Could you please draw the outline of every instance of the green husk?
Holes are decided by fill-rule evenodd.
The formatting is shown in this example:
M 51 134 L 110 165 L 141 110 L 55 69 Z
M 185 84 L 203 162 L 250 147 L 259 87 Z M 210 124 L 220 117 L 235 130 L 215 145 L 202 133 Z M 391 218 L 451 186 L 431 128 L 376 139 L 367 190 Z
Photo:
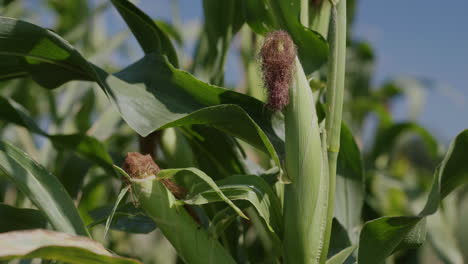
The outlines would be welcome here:
M 195 264 L 222 263 L 235 264 L 234 260 L 216 238 L 210 237 L 206 231 L 194 221 L 194 220 L 180 203 L 176 203 L 176 199 L 168 189 L 154 176 L 150 176 L 142 179 L 131 179 L 132 190 L 136 196 L 140 205 L 147 215 L 153 219 L 166 238 L 169 240 L 185 263 Z
M 327 217 L 328 197 L 328 178 L 326 156 L 322 154 L 322 146 L 319 126 L 312 93 L 299 60 L 297 58 L 295 64 L 294 82 L 289 91 L 289 104 L 285 109 L 286 155 L 286 171 L 291 183 L 285 186 L 284 216 L 285 229 L 284 246 L 285 263 L 294 264 L 301 263 L 306 264 L 319 263 L 322 251 Z

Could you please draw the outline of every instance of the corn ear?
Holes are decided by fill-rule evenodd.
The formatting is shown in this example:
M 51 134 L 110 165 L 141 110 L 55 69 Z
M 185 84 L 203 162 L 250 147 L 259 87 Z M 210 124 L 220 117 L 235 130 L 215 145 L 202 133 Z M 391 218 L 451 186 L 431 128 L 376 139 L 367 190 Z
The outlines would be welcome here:
M 324 232 L 326 228 L 329 183 L 328 178 L 328 168 L 325 155 L 323 155 L 319 126 L 312 93 L 300 62 L 296 57 L 295 64 L 294 80 L 289 90 L 289 103 L 284 112 L 285 116 L 286 150 L 286 172 L 292 183 L 285 186 L 284 216 L 285 229 L 284 246 L 285 263 L 292 264 L 302 263 L 306 264 L 319 263 L 324 241 Z
M 206 231 L 197 224 L 184 208 L 184 207 L 177 203 L 175 198 L 169 190 L 154 176 L 150 176 L 142 179 L 132 179 L 131 182 L 133 191 L 137 198 L 140 205 L 147 215 L 153 219 L 166 238 L 169 240 L 185 263 L 195 264 L 222 263 L 235 264 L 234 260 L 216 238 L 210 237 Z

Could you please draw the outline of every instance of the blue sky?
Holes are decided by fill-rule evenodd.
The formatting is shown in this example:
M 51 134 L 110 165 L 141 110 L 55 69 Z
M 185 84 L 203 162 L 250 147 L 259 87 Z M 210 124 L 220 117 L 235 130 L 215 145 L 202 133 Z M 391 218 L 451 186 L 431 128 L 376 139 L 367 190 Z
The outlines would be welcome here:
M 410 76 L 430 79 L 435 83 L 434 87 L 427 92 L 425 107 L 419 121 L 437 135 L 446 140 L 455 136 L 459 131 L 468 128 L 468 55 L 468 1 L 464 0 L 439 1 L 433 0 L 392 0 L 361 0 L 357 12 L 357 18 L 354 28 L 355 35 L 359 38 L 369 41 L 374 48 L 377 56 L 376 83 L 397 76 Z M 397 102 L 395 113 L 397 117 L 403 119 L 407 109 L 403 102 Z

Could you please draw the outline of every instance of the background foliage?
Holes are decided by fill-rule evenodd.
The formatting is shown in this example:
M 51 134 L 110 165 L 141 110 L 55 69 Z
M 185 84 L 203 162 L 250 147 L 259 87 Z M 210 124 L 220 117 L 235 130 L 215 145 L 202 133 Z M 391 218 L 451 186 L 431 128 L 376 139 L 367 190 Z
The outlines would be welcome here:
M 197 167 L 196 171 L 165 171 L 181 185 L 191 187 L 184 202 L 193 207 L 202 226 L 223 245 L 238 263 L 277 263 L 282 234 L 281 203 L 275 188 L 284 156 L 282 116 L 267 109 L 256 55 L 264 33 L 277 28 L 286 28 L 295 40 L 304 69 L 315 77 L 310 85 L 319 102 L 317 107 L 323 118 L 322 97 L 326 84 L 327 36 L 317 28 L 318 33 L 307 29 L 294 19 L 297 9 L 277 7 L 272 14 L 259 7 L 282 1 L 203 1 L 204 22 L 197 35 L 193 55 L 183 48 L 189 40 L 180 21 L 163 21 L 150 17 L 128 1 L 114 0 L 97 5 L 84 1 L 45 0 L 42 7 L 55 16 L 54 26 L 49 31 L 40 26 L 42 19 L 22 1 L 5 1 L 0 9 L 0 165 L 0 258 L 53 258 L 59 261 L 79 263 L 87 255 L 90 263 L 177 263 L 182 261 L 151 219 L 132 202 L 131 195 L 127 194 L 118 208 L 113 208 L 121 189 L 121 174 L 113 165 L 121 165 L 127 152 L 138 151 L 151 154 L 163 169 Z M 346 85 L 344 117 L 346 125 L 342 126 L 333 230 L 330 248 L 330 263 L 354 262 L 358 258 L 360 263 L 378 263 L 388 256 L 387 263 L 461 263 L 468 260 L 463 224 L 468 216 L 465 187 L 453 190 L 465 181 L 467 171 L 464 152 L 468 146 L 468 132 L 462 132 L 449 147 L 440 143 L 425 128 L 414 122 L 395 122 L 390 114 L 393 100 L 412 96 L 413 82 L 396 79 L 376 87 L 371 83 L 376 57 L 370 44 L 355 39 L 348 29 Z M 228 52 L 234 49 L 243 65 L 243 77 L 232 87 L 225 88 L 225 65 Z M 103 12 L 111 8 L 117 10 L 129 30 L 110 35 L 101 19 Z M 134 58 L 133 47 L 126 40 L 134 37 L 145 54 L 144 58 Z M 348 24 L 353 24 L 356 1 L 348 1 Z M 105 237 L 106 219 L 115 210 L 109 233 Z M 366 126 L 371 118 L 375 128 L 367 135 Z M 73 235 L 88 236 L 100 242 L 78 239 Z M 17 245 L 21 249 L 13 254 L 5 249 Z M 38 228 L 56 231 L 33 231 L 9 232 Z M 25 241 L 36 241 L 32 247 L 24 249 Z M 344 249 L 349 254 L 334 255 Z M 311 3 L 311 13 L 318 12 Z

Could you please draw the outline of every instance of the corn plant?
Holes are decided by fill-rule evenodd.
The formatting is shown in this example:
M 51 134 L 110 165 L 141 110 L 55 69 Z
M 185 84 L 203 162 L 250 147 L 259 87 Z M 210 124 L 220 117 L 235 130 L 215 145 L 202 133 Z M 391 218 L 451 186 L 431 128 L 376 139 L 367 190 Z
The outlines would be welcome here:
M 93 9 L 84 2 L 49 1 L 60 17 L 55 31 L 25 21 L 27 14 L 18 11 L 18 1 L 4 1 L 0 21 L 0 132 L 2 136 L 0 143 L 0 260 L 22 259 L 22 263 L 30 263 L 32 259 L 70 263 L 244 263 L 328 264 L 423 263 L 437 259 L 447 263 L 462 263 L 463 259 L 452 230 L 441 231 L 444 219 L 455 210 L 453 199 L 464 199 L 464 192 L 457 192 L 459 196 L 449 195 L 468 179 L 468 165 L 465 161 L 465 152 L 468 147 L 468 131 L 460 132 L 442 156 L 438 142 L 422 127 L 413 122 L 394 123 L 389 113 L 388 102 L 398 95 L 404 96 L 403 84 L 396 81 L 371 90 L 370 79 L 373 57 L 371 46 L 351 39 L 349 29 L 356 1 L 347 0 L 314 1 L 298 0 L 203 0 L 204 19 L 192 59 L 183 50 L 183 25 L 153 19 L 129 0 L 111 0 Z M 125 31 L 109 40 L 95 38 L 85 18 L 95 18 L 109 7 L 119 13 L 144 53 L 143 57 L 119 70 L 105 56 L 120 48 L 129 34 Z M 225 64 L 236 35 L 241 38 L 241 55 L 245 79 L 236 87 L 225 87 Z M 371 113 L 377 113 L 379 120 L 372 147 L 361 154 L 363 123 Z M 412 143 L 412 155 L 401 146 Z M 407 185 L 410 178 L 418 184 Z

